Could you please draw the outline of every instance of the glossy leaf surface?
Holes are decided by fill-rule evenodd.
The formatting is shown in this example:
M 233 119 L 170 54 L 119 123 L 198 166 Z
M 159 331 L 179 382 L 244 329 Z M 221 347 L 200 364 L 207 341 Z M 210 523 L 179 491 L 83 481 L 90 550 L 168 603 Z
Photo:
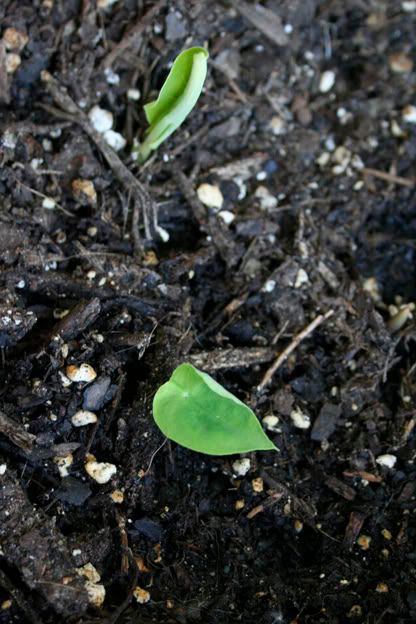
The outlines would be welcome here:
M 144 162 L 154 150 L 174 132 L 183 122 L 194 107 L 201 93 L 206 76 L 208 53 L 203 47 L 193 47 L 182 52 L 176 59 L 156 100 L 144 106 L 145 114 L 150 126 L 145 135 L 145 140 L 138 147 L 137 154 L 140 162 Z
M 153 413 L 156 423 L 166 437 L 191 450 L 213 455 L 226 455 L 257 450 L 278 450 L 265 434 L 254 412 L 236 397 L 225 389 L 210 376 L 185 362 L 174 371 L 169 381 L 161 386 L 154 397 L 153 406 Z

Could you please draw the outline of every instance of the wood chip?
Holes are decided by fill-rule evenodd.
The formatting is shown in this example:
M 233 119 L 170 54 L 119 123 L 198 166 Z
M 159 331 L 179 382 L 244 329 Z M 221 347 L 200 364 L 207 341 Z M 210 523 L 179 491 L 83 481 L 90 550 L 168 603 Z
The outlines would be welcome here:
M 26 431 L 21 425 L 10 418 L 7 415 L 0 411 L 0 433 L 4 435 L 14 444 L 26 452 L 31 452 L 36 436 Z
M 234 8 L 257 29 L 261 32 L 271 41 L 278 46 L 287 46 L 289 39 L 285 31 L 280 17 L 274 12 L 265 8 L 259 4 L 252 5 L 242 0 L 230 0 Z
M 328 476 L 325 480 L 325 484 L 333 491 L 341 496 L 347 500 L 351 501 L 355 499 L 356 491 L 350 486 L 346 484 L 342 481 L 333 476 Z
M 357 512 L 352 512 L 350 515 L 348 524 L 346 528 L 343 543 L 343 545 L 346 549 L 351 550 L 357 539 L 358 535 L 359 535 L 365 519 L 365 516 Z

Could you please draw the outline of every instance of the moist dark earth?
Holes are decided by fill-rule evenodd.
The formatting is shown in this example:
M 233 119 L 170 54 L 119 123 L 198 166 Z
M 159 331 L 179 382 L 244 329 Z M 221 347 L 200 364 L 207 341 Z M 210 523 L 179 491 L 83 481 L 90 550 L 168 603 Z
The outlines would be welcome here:
M 1 0 L 0 13 L 0 624 L 231 623 L 411 623 L 416 619 L 415 321 L 412 314 L 416 293 L 415 249 L 416 231 L 416 1 L 288 0 L 261 2 L 106 0 Z M 204 456 L 165 440 L 152 419 L 152 397 L 181 362 L 192 362 L 252 407 L 279 451 L 228 457 Z M 130 155 L 134 140 L 142 137 L 147 125 L 142 106 L 157 95 L 178 52 L 195 44 L 209 47 L 209 71 L 201 99 L 183 126 L 140 168 Z M 90 119 L 95 105 L 111 114 L 119 150 L 116 154 Z

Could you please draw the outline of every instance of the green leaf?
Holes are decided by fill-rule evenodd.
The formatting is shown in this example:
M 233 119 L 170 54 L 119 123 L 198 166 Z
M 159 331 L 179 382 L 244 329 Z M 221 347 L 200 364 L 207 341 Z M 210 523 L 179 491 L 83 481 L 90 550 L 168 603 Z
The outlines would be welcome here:
M 265 434 L 257 418 L 252 410 L 207 374 L 198 370 L 190 364 L 184 362 L 174 371 L 169 381 L 160 387 L 153 400 L 153 415 L 156 423 L 165 436 L 183 446 L 195 451 L 213 455 L 226 455 L 257 450 L 278 450 Z
M 147 120 L 150 126 L 146 132 L 144 142 L 138 146 L 135 151 L 140 162 L 144 162 L 154 150 L 174 132 L 183 122 L 194 107 L 201 93 L 207 72 L 208 51 L 201 47 L 193 47 L 182 52 L 176 59 L 164 84 L 156 100 L 145 105 L 144 108 Z

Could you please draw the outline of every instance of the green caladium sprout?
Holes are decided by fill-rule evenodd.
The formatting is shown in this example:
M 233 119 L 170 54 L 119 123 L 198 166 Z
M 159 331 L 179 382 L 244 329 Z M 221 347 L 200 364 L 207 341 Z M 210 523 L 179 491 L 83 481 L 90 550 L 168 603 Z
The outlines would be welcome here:
M 166 437 L 191 450 L 212 455 L 226 455 L 261 450 L 278 450 L 265 434 L 257 418 L 252 410 L 208 375 L 185 362 L 175 369 L 169 381 L 160 387 L 153 400 L 153 415 L 156 423 Z
M 150 125 L 146 132 L 144 141 L 132 150 L 141 164 L 145 162 L 150 154 L 154 150 L 174 132 L 183 122 L 194 107 L 201 93 L 207 72 L 207 64 L 208 54 L 207 50 L 201 47 L 193 47 L 184 51 L 176 58 L 168 76 L 156 100 L 146 104 L 144 108 L 147 120 Z

